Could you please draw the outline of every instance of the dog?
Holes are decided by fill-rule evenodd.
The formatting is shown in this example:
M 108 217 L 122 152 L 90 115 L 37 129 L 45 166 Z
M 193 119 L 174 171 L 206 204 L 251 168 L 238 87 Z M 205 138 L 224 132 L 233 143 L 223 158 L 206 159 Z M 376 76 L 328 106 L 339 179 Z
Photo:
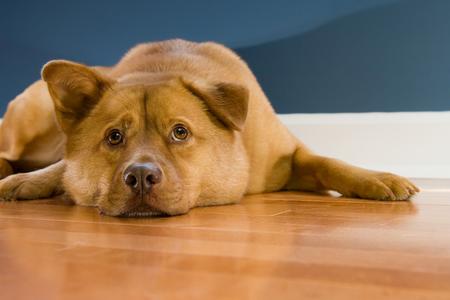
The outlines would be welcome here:
M 393 174 L 362 169 L 335 159 L 320 156 L 312 152 L 279 121 L 272 107 L 249 67 L 232 50 L 213 42 L 196 43 L 183 40 L 170 40 L 159 42 L 140 44 L 130 50 L 114 67 L 92 67 L 64 60 L 49 61 L 42 69 L 42 79 L 33 84 L 10 102 L 0 128 L 0 199 L 5 200 L 46 198 L 65 193 L 78 205 L 97 207 L 102 214 L 128 217 L 184 214 L 194 207 L 237 203 L 244 195 L 285 190 L 320 191 L 335 190 L 344 196 L 380 200 L 406 200 L 420 190 L 405 178 Z

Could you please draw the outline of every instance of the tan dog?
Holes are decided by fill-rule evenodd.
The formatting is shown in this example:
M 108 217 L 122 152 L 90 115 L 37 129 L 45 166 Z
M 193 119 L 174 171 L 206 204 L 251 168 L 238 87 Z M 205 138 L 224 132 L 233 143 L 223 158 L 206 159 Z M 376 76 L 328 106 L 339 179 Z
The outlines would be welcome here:
M 98 207 L 101 212 L 115 216 L 139 216 L 161 214 L 175 215 L 185 213 L 195 206 L 215 205 L 239 202 L 243 195 L 283 190 L 302 190 L 311 191 L 334 190 L 346 196 L 384 200 L 405 200 L 419 190 L 407 179 L 391 174 L 371 171 L 351 166 L 340 161 L 313 154 L 281 124 L 256 79 L 245 63 L 232 51 L 216 43 L 194 43 L 181 40 L 171 40 L 166 42 L 141 44 L 131 50 L 112 68 L 92 67 L 66 61 L 50 61 L 42 69 L 42 79 L 31 86 L 10 103 L 0 130 L 0 171 L 5 178 L 0 181 L 0 196 L 5 200 L 49 197 L 65 192 L 78 204 Z M 8 176 L 15 172 L 33 171 Z

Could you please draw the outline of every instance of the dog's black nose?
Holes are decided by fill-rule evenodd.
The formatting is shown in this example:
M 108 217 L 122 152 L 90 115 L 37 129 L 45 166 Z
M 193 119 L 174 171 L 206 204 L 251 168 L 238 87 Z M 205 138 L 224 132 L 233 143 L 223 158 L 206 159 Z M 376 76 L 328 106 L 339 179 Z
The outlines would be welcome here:
M 126 185 L 127 185 L 135 191 L 143 193 L 148 193 L 152 187 L 152 186 L 161 182 L 162 177 L 162 173 L 159 167 L 152 163 L 133 163 L 124 170 L 123 179 Z

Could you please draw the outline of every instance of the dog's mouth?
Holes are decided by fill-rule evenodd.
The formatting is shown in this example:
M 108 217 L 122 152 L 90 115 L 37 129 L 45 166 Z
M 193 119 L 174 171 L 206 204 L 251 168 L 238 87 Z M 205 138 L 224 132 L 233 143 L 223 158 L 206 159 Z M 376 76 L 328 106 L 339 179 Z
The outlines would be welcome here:
M 155 217 L 164 216 L 164 213 L 155 211 L 131 211 L 120 215 L 120 217 L 132 217 L 136 218 L 143 217 Z
M 119 217 L 131 217 L 135 218 L 150 217 L 158 217 L 167 216 L 167 214 L 161 211 L 146 204 L 142 204 L 137 207 L 129 211 L 127 211 L 119 215 Z

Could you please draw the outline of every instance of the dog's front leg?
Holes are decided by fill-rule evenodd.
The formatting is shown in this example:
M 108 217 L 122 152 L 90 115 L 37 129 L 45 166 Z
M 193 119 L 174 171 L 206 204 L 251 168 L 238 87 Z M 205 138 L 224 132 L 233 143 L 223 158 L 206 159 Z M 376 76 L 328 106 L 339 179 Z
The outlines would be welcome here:
M 62 182 L 62 176 L 65 168 L 65 164 L 63 160 L 60 161 L 45 168 L 36 171 L 25 173 L 20 173 L 12 175 L 0 180 L 0 200 L 8 201 L 11 200 L 27 200 L 52 197 L 63 193 Z
M 301 190 L 317 191 L 324 190 L 333 190 L 338 192 L 347 197 L 355 197 L 368 199 L 387 200 L 406 200 L 420 190 L 407 179 L 400 176 L 389 173 L 372 171 L 356 167 L 335 159 L 315 155 L 299 147 L 294 155 L 294 170 L 290 185 Z

